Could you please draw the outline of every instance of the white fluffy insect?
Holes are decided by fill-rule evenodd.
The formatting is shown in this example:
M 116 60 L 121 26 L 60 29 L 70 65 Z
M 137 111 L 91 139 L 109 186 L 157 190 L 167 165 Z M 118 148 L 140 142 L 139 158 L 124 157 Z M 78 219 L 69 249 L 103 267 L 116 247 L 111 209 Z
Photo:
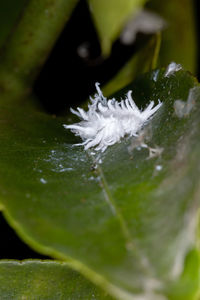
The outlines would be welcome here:
M 95 150 L 105 151 L 107 147 L 114 144 L 126 135 L 131 136 L 136 136 L 139 131 L 160 107 L 163 104 L 158 99 L 159 103 L 154 107 L 154 101 L 151 101 L 149 105 L 142 112 L 136 105 L 131 96 L 132 91 L 128 92 L 125 99 L 118 102 L 115 98 L 107 100 L 107 98 L 103 96 L 102 92 L 99 87 L 99 83 L 95 83 L 97 94 L 95 94 L 94 99 L 90 98 L 91 102 L 88 106 L 88 111 L 84 111 L 83 109 L 78 107 L 77 111 L 71 108 L 71 112 L 79 117 L 81 122 L 70 125 L 63 125 L 66 129 L 70 129 L 76 136 L 80 136 L 83 142 L 79 144 L 75 144 L 78 146 L 83 145 L 85 150 L 95 146 Z

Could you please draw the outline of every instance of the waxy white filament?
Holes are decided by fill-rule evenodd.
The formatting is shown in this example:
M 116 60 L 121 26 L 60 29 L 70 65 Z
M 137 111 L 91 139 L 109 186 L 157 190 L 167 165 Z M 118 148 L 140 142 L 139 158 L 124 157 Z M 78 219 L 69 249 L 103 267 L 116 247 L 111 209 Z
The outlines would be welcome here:
M 66 129 L 70 129 L 74 134 L 82 138 L 83 142 L 76 145 L 84 145 L 85 150 L 95 146 L 95 150 L 105 151 L 107 147 L 114 144 L 126 135 L 131 136 L 136 136 L 139 131 L 160 107 L 162 104 L 158 99 L 159 103 L 154 107 L 154 101 L 151 101 L 147 107 L 142 111 L 137 107 L 131 96 L 132 91 L 128 92 L 125 99 L 118 102 L 115 98 L 108 100 L 103 95 L 99 87 L 99 83 L 96 83 L 97 94 L 95 94 L 94 99 L 90 98 L 91 102 L 88 106 L 88 112 L 78 107 L 77 110 L 70 109 L 72 113 L 78 116 L 81 120 L 81 122 L 70 125 L 63 125 Z

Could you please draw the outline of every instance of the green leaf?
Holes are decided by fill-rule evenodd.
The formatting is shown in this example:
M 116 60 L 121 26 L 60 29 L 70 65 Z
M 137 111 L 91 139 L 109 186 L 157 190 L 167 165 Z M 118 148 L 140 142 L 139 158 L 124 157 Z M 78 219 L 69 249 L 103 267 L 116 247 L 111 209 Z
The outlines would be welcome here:
M 104 0 L 88 0 L 89 7 L 91 12 L 100 38 L 102 50 L 104 55 L 109 55 L 113 41 L 117 38 L 121 30 L 130 16 L 138 12 L 138 11 L 144 4 L 147 0 L 108 0 L 110 1 Z
M 69 264 L 52 261 L 48 261 L 26 260 L 21 262 L 12 260 L 0 260 L 0 279 L 1 283 L 0 288 L 0 297 L 2 300 L 13 299 L 61 299 L 77 299 L 110 300 L 112 299 L 99 289 L 94 286 L 88 281 L 76 272 L 70 269 Z
M 19 0 L 15 1 L 9 0 L 1 0 L 0 3 L 0 47 L 2 46 L 5 40 L 12 29 L 26 1 L 27 0 Z
M 179 300 L 199 299 L 200 293 L 200 277 L 199 273 L 200 263 L 199 249 L 197 250 L 199 251 L 195 250 L 190 251 L 186 257 L 185 266 L 184 270 L 179 281 L 171 283 L 170 287 L 166 293 L 167 294 L 169 299 L 172 300 L 181 299 Z
M 194 5 L 195 2 L 190 0 L 171 0 L 165 1 L 164 6 L 161 0 L 152 0 L 147 3 L 148 7 L 154 11 L 159 14 L 165 19 L 168 24 L 167 29 L 163 33 L 162 43 L 161 47 L 160 58 L 160 64 L 161 66 L 169 64 L 172 61 L 182 64 L 185 68 L 193 73 L 197 72 L 197 40 L 195 16 Z
M 133 56 L 117 74 L 103 87 L 103 91 L 106 96 L 107 96 L 123 88 L 130 83 L 133 79 L 137 77 L 141 74 L 152 70 L 156 68 L 160 49 L 161 37 L 160 33 L 158 33 L 153 36 L 140 51 L 133 55 Z
M 70 123 L 74 120 L 53 117 L 34 109 L 26 99 L 18 103 L 2 99 L 0 107 L 0 187 L 0 200 L 4 208 L 4 216 L 24 241 L 39 252 L 70 261 L 71 265 L 117 298 L 126 299 L 151 299 L 165 299 L 166 295 L 179 300 L 183 285 L 188 294 L 187 300 L 194 300 L 199 290 L 199 278 L 194 280 L 199 272 L 199 250 L 197 251 L 198 236 L 196 234 L 199 207 L 200 171 L 199 164 L 200 142 L 200 88 L 196 80 L 188 73 L 182 70 L 166 76 L 163 70 L 156 70 L 142 76 L 116 95 L 118 99 L 131 89 L 136 103 L 144 108 L 150 100 L 162 100 L 163 106 L 148 124 L 139 138 L 127 138 L 109 148 L 101 155 L 102 163 L 95 163 L 96 156 L 72 145 L 80 140 L 62 127 L 63 123 Z M 137 148 L 143 140 L 150 149 Z M 190 253 L 189 264 L 187 257 Z
M 27 95 L 30 91 L 37 76 L 40 71 L 63 28 L 70 17 L 73 10 L 78 0 L 50 0 L 44 0 L 40 1 L 36 0 L 30 0 L 21 14 L 9 37 L 4 44 L 3 50 L 0 54 L 0 86 L 1 94 L 8 92 L 14 94 L 19 97 L 23 95 Z

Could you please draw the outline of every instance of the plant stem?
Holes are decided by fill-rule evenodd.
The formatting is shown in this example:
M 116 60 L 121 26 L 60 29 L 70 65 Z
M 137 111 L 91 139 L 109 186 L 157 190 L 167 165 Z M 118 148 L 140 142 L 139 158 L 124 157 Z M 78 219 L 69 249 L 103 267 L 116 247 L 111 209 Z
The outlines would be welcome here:
M 49 54 L 55 42 L 67 21 L 74 7 L 78 0 L 30 0 L 25 8 L 23 13 L 20 18 L 16 27 L 10 36 L 1 54 L 0 61 L 0 91 L 10 91 L 16 93 L 29 89 Z
M 161 34 L 159 31 L 157 34 L 156 32 L 155 39 L 155 47 L 152 59 L 151 68 L 150 70 L 152 70 L 156 68 L 158 64 L 159 55 L 160 51 L 161 43 Z

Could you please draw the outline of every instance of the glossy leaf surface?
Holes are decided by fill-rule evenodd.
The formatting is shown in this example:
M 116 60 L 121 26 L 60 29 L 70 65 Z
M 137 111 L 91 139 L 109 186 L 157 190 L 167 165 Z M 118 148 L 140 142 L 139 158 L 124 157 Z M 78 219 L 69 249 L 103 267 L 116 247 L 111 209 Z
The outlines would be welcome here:
M 163 105 L 155 116 L 145 127 L 139 138 L 128 138 L 108 148 L 100 158 L 73 145 L 81 140 L 63 128 L 63 123 L 70 123 L 75 120 L 56 118 L 45 114 L 30 106 L 30 99 L 15 103 L 11 101 L 1 101 L 0 112 L 0 138 L 1 142 L 0 155 L 0 200 L 4 208 L 4 214 L 8 221 L 22 238 L 37 251 L 58 258 L 70 260 L 73 267 L 77 269 L 116 297 L 124 299 L 167 299 L 181 299 L 182 286 L 187 290 L 187 300 L 195 298 L 199 290 L 199 256 L 196 234 L 199 204 L 199 179 L 200 174 L 199 159 L 200 145 L 199 141 L 200 123 L 199 119 L 200 103 L 200 95 L 199 86 L 194 78 L 183 70 L 166 74 L 164 70 L 156 70 L 141 77 L 115 96 L 119 99 L 129 90 L 133 90 L 133 97 L 139 107 L 145 107 L 151 100 L 162 101 Z M 142 141 L 147 144 L 149 148 L 140 148 Z M 186 260 L 187 254 L 191 258 Z

